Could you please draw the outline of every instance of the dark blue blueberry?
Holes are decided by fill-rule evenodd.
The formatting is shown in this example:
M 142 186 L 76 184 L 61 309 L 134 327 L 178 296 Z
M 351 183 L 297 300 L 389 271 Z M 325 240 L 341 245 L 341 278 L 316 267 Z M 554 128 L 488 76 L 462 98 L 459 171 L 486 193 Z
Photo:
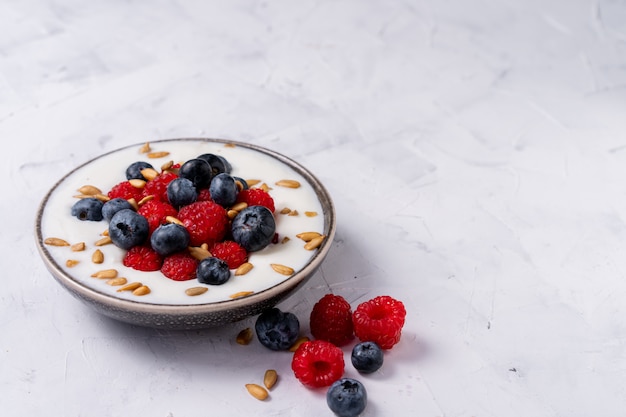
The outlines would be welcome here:
M 189 233 L 185 227 L 181 225 L 173 223 L 169 223 L 161 225 L 154 230 L 150 238 L 150 243 L 153 249 L 160 255 L 165 256 L 184 250 L 188 247 L 190 239 Z
M 240 191 L 245 189 L 249 189 L 249 185 L 248 184 L 243 178 L 237 177 L 232 177 L 234 178 L 236 183 L 238 183 L 238 188 Z
M 229 207 L 236 202 L 239 190 L 234 178 L 230 175 L 226 173 L 220 173 L 213 178 L 210 185 L 209 190 L 211 198 L 214 202 L 224 207 Z
M 197 189 L 201 189 L 208 188 L 212 178 L 212 169 L 208 162 L 202 159 L 197 158 L 186 161 L 180 168 L 178 173 L 179 177 L 189 179 Z
M 366 374 L 372 373 L 378 370 L 383 365 L 384 353 L 380 346 L 374 342 L 366 341 L 357 344 L 353 347 L 351 355 L 351 361 L 355 369 L 361 373 Z
M 214 257 L 210 257 L 202 260 L 198 265 L 196 273 L 197 275 L 197 280 L 202 283 L 212 285 L 219 285 L 223 284 L 229 280 L 231 273 L 227 264 L 224 260 Z
M 102 207 L 102 215 L 104 219 L 109 223 L 115 213 L 123 209 L 134 209 L 132 205 L 126 200 L 122 198 L 114 198 L 104 203 Z
M 350 378 L 342 378 L 333 383 L 329 388 L 326 395 L 327 403 L 329 407 L 337 417 L 355 417 L 359 415 L 365 410 L 367 403 L 367 393 L 365 387 L 360 381 Z
M 274 217 L 270 210 L 263 206 L 251 206 L 242 210 L 232 221 L 231 230 L 233 240 L 243 247 L 249 252 L 258 251 L 270 244 L 275 234 L 276 226 Z
M 177 178 L 168 183 L 167 188 L 167 196 L 171 205 L 177 208 L 190 204 L 196 201 L 198 194 L 197 190 L 192 181 L 186 178 Z
M 300 328 L 299 321 L 293 313 L 287 312 L 283 312 L 277 308 L 271 308 L 266 310 L 258 316 L 255 325 L 255 329 L 257 337 L 261 344 L 272 350 L 285 350 L 291 347 L 295 342 L 299 335 Z
M 99 200 L 95 198 L 90 197 L 88 198 L 84 198 L 79 200 L 72 206 L 71 211 L 72 216 L 74 216 L 83 221 L 99 221 L 103 219 L 102 211 L 103 203 Z
M 230 173 L 232 169 L 231 165 L 223 156 L 208 153 L 198 156 L 198 159 L 202 159 L 208 162 L 211 167 L 213 176 L 217 175 L 221 173 Z
M 109 235 L 113 243 L 120 248 L 127 250 L 134 246 L 140 245 L 146 242 L 149 234 L 149 227 L 147 219 L 133 210 L 129 209 L 123 209 L 114 214 L 109 224 Z
M 142 161 L 137 161 L 128 166 L 125 173 L 127 180 L 136 179 L 146 180 L 146 178 L 142 175 L 141 170 L 148 168 L 154 168 L 150 163 Z

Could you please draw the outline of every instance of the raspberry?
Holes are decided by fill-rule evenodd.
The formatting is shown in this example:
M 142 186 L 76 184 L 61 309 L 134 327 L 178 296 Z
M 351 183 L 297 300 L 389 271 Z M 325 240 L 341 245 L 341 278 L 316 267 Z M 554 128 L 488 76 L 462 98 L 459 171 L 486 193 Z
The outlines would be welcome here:
M 196 278 L 196 272 L 198 261 L 187 252 L 180 252 L 170 255 L 165 258 L 161 267 L 161 271 L 166 277 L 176 281 L 187 281 Z
M 152 180 L 148 181 L 143 189 L 143 197 L 152 195 L 157 200 L 168 202 L 167 193 L 167 185 L 179 176 L 171 172 L 167 171 L 162 171 L 157 177 Z
M 210 192 L 208 188 L 204 188 L 204 189 L 199 190 L 198 194 L 197 201 L 213 201 L 211 197 Z
M 401 331 L 405 321 L 406 311 L 403 303 L 389 296 L 378 296 L 368 301 L 361 303 L 356 309 L 353 314 L 353 320 L 355 335 L 362 341 L 372 341 L 376 343 L 383 349 L 390 349 L 399 342 L 401 335 Z
M 141 200 L 142 196 L 142 190 L 133 186 L 130 182 L 126 181 L 117 184 L 111 188 L 107 195 L 110 199 L 121 198 L 125 200 L 128 200 L 132 198 L 137 201 Z
M 158 271 L 161 267 L 164 259 L 149 246 L 139 245 L 141 246 L 134 246 L 127 251 L 123 259 L 123 265 L 141 271 Z
M 275 211 L 274 201 L 270 194 L 262 189 L 258 188 L 242 190 L 238 193 L 237 203 L 244 202 L 249 206 L 259 205 L 267 207 L 272 213 Z
M 345 345 L 354 338 L 352 316 L 352 311 L 349 303 L 342 296 L 331 294 L 325 294 L 314 306 L 310 315 L 310 331 L 315 338 L 328 341 L 338 346 Z
M 343 376 L 344 370 L 344 363 L 343 352 L 340 348 L 329 342 L 322 340 L 312 340 L 302 343 L 293 355 L 291 367 L 297 379 L 304 385 L 310 388 L 316 388 L 329 386 Z
M 219 205 L 211 201 L 199 201 L 183 207 L 179 210 L 178 218 L 188 230 L 190 234 L 190 246 L 199 246 L 205 242 L 210 246 L 214 243 L 223 239 L 227 232 L 229 221 L 226 210 Z
M 211 247 L 210 251 L 213 256 L 223 260 L 228 264 L 229 269 L 235 269 L 247 261 L 247 251 L 234 241 L 226 240 L 225 241 L 219 242 L 215 244 Z
M 166 217 L 171 216 L 176 217 L 178 212 L 175 208 L 168 203 L 158 200 L 150 200 L 145 203 L 139 208 L 138 213 L 144 216 L 148 220 L 149 228 L 149 234 L 151 235 L 154 230 L 160 225 L 166 223 Z

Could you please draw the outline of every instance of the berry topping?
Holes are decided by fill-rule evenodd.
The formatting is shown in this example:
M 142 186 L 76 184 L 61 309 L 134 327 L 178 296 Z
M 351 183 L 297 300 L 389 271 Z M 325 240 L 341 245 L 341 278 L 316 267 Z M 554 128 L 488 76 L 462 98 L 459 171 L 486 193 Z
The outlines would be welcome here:
M 185 227 L 174 223 L 169 223 L 159 226 L 152 234 L 150 240 L 151 247 L 160 255 L 165 256 L 181 251 L 187 248 L 189 243 L 190 237 L 188 232 Z
M 179 177 L 172 172 L 168 171 L 163 171 L 155 178 L 147 182 L 143 190 L 142 197 L 149 196 L 153 196 L 154 199 L 166 202 L 169 202 L 167 195 L 167 187 L 169 183 Z
M 85 221 L 99 221 L 103 219 L 102 211 L 103 203 L 99 200 L 95 198 L 84 198 L 79 200 L 72 206 L 71 210 L 71 214 L 80 220 Z
M 161 271 L 166 277 L 176 281 L 184 281 L 191 280 L 196 278 L 196 272 L 198 264 L 198 261 L 187 252 L 183 251 L 184 252 L 178 252 L 168 256 L 164 259 Z
M 192 182 L 185 178 L 177 178 L 168 183 L 166 191 L 168 200 L 172 206 L 180 208 L 179 207 L 190 204 L 196 201 L 198 194 L 196 189 Z
M 117 184 L 111 188 L 107 195 L 110 199 L 120 198 L 125 200 L 134 199 L 137 201 L 141 200 L 142 196 L 142 189 L 134 187 L 129 181 L 124 181 Z
M 264 248 L 271 243 L 275 234 L 276 226 L 274 217 L 270 210 L 263 206 L 252 206 L 244 209 L 232 220 L 231 231 L 234 242 L 235 241 L 249 252 L 258 251 Z
M 298 337 L 300 328 L 298 319 L 293 313 L 280 311 L 278 308 L 269 308 L 259 315 L 255 323 L 255 329 L 258 339 L 262 345 L 272 350 L 285 350 L 291 347 Z
M 213 178 L 209 187 L 211 199 L 224 207 L 228 207 L 232 205 L 236 202 L 239 190 L 233 177 L 226 173 L 220 173 Z
M 275 210 L 275 206 L 274 201 L 270 194 L 264 190 L 259 188 L 253 188 L 251 189 L 246 189 L 242 190 L 238 193 L 237 202 L 245 202 L 249 206 L 257 206 L 257 205 L 266 207 L 273 213 Z
M 221 242 L 218 242 L 211 247 L 210 252 L 215 257 L 224 260 L 227 264 L 229 269 L 235 269 L 247 261 L 248 257 L 247 251 L 234 241 L 226 240 Z
M 367 393 L 365 387 L 360 381 L 350 378 L 342 378 L 331 385 L 327 392 L 326 396 L 327 404 L 336 416 L 341 417 L 355 417 L 359 415 L 365 410 L 367 403 Z
M 166 223 L 167 216 L 171 216 L 175 217 L 178 215 L 178 211 L 168 203 L 160 200 L 149 200 L 140 206 L 138 213 L 145 217 L 148 221 L 150 233 L 152 233 L 161 225 Z
M 123 209 L 134 209 L 132 205 L 126 200 L 121 198 L 114 198 L 104 203 L 102 207 L 102 215 L 104 219 L 109 223 L 115 213 Z
M 199 246 L 206 242 L 210 246 L 214 243 L 223 239 L 227 232 L 229 221 L 226 210 L 221 206 L 211 201 L 199 201 L 183 207 L 179 210 L 178 218 L 188 230 L 190 234 L 190 246 Z
M 312 340 L 302 343 L 293 355 L 291 367 L 297 379 L 304 385 L 311 388 L 316 388 L 329 386 L 343 376 L 345 364 L 344 366 L 343 352 L 339 347 L 329 342 L 322 340 Z
M 125 173 L 127 180 L 136 179 L 146 180 L 141 171 L 148 168 L 153 169 L 153 167 L 150 163 L 143 161 L 138 161 L 133 163 L 128 166 Z
M 219 258 L 213 257 L 208 257 L 199 262 L 197 269 L 197 277 L 198 281 L 204 284 L 215 285 L 221 285 L 227 282 L 230 278 L 230 271 L 227 263 Z
M 112 218 L 109 224 L 109 235 L 114 245 L 127 250 L 134 246 L 141 245 L 147 240 L 149 233 L 149 227 L 147 219 L 133 210 L 128 209 L 124 209 L 117 212 Z
M 198 159 L 202 159 L 209 163 L 211 167 L 212 174 L 213 176 L 217 175 L 221 173 L 230 173 L 232 168 L 229 162 L 222 156 L 209 153 L 206 153 L 199 156 L 198 155 Z
M 356 309 L 353 314 L 353 323 L 356 336 L 362 341 L 372 341 L 376 343 L 383 349 L 390 349 L 399 342 L 401 335 L 401 331 L 405 321 L 406 311 L 403 303 L 389 296 L 378 296 L 368 301 L 361 303 Z
M 352 318 L 352 311 L 349 303 L 342 296 L 331 294 L 325 294 L 314 306 L 310 315 L 310 327 L 311 333 L 315 338 L 328 341 L 338 346 L 344 345 L 351 341 L 354 337 Z
M 163 262 L 163 257 L 157 253 L 148 245 L 141 245 L 139 246 L 134 246 L 127 251 L 123 259 L 123 265 L 141 271 L 159 271 Z
M 197 200 L 195 201 L 212 201 L 210 190 L 207 188 L 199 190 Z
M 190 180 L 197 189 L 208 188 L 212 178 L 212 172 L 211 165 L 205 160 L 197 158 L 186 161 L 180 168 L 178 174 L 182 178 Z
M 384 359 L 384 353 L 380 346 L 374 342 L 367 341 L 356 344 L 353 348 L 351 354 L 351 362 L 355 369 L 361 373 L 366 374 L 375 372 L 382 366 Z

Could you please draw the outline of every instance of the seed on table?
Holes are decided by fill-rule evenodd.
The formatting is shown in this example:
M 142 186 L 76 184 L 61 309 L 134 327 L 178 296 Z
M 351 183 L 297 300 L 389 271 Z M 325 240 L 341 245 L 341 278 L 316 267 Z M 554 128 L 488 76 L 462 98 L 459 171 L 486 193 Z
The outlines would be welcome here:
M 91 275 L 91 277 L 98 278 L 113 278 L 117 277 L 118 273 L 119 272 L 115 269 L 107 269 L 105 270 L 101 270 L 96 272 Z
M 295 352 L 301 344 L 310 340 L 309 337 L 305 336 L 300 336 L 289 349 L 290 352 Z
M 197 296 L 205 293 L 209 290 L 208 289 L 207 287 L 202 287 L 200 286 L 196 287 L 186 288 L 185 293 L 189 296 Z
M 133 295 L 140 296 L 146 295 L 150 293 L 151 291 L 149 287 L 144 285 L 139 286 L 139 287 L 132 291 Z
M 70 268 L 78 264 L 80 262 L 77 260 L 73 259 L 69 259 L 67 260 L 66 261 L 66 267 L 70 267 Z
M 281 240 L 281 244 L 284 244 L 290 241 L 290 238 L 287 236 L 286 236 Z
M 267 399 L 268 395 L 269 395 L 267 390 L 263 387 L 257 384 L 246 384 L 245 386 L 249 393 L 255 398 L 262 401 L 266 399 Z
M 104 262 L 104 255 L 102 251 L 98 249 L 96 249 L 92 255 L 92 262 L 96 264 L 100 264 Z
M 117 278 L 112 278 L 107 280 L 106 283 L 107 284 L 111 286 L 118 286 L 123 285 L 127 283 L 127 279 L 124 277 L 115 277 Z
M 294 273 L 294 269 L 288 266 L 277 264 L 272 263 L 270 265 L 274 271 L 275 271 L 283 275 L 287 275 L 288 276 L 293 274 Z
M 72 245 L 70 246 L 71 250 L 75 252 L 79 252 L 85 250 L 86 247 L 85 242 L 79 242 Z
M 127 284 L 117 290 L 117 292 L 129 291 L 133 291 L 141 287 L 142 287 L 143 284 L 140 282 L 134 282 Z
M 241 345 L 247 345 L 251 342 L 253 338 L 253 334 L 252 329 L 248 327 L 240 331 L 236 337 L 236 342 Z
M 277 381 L 278 376 L 276 370 L 272 369 L 269 369 L 265 372 L 263 382 L 265 387 L 269 390 L 273 388 Z
M 287 179 L 284 179 L 280 180 L 275 183 L 276 185 L 288 188 L 299 188 L 301 185 L 298 181 L 294 180 Z
M 54 237 L 49 237 L 44 240 L 44 243 L 51 246 L 57 246 L 61 247 L 62 246 L 70 246 L 69 242 L 63 239 Z
M 246 262 L 242 264 L 235 270 L 234 274 L 235 276 L 239 276 L 247 274 L 249 271 L 253 269 L 253 264 L 248 262 Z
M 321 245 L 325 238 L 325 236 L 320 236 L 311 240 L 304 245 L 305 250 L 312 250 L 317 248 Z

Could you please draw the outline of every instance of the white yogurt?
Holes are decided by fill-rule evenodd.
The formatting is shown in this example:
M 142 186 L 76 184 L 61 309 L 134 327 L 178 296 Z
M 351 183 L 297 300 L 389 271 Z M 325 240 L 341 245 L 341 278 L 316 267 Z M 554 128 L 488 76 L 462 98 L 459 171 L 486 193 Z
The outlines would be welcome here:
M 281 161 L 267 154 L 241 146 L 229 147 L 222 143 L 188 140 L 156 142 L 151 144 L 153 151 L 168 151 L 170 155 L 157 159 L 148 159 L 145 154 L 138 153 L 140 146 L 125 148 L 103 156 L 81 167 L 62 180 L 50 196 L 45 206 L 41 224 L 43 238 L 54 237 L 63 239 L 72 244 L 85 241 L 86 250 L 74 253 L 69 247 L 46 246 L 56 263 L 77 281 L 97 291 L 116 297 L 148 303 L 181 305 L 188 304 L 200 304 L 231 300 L 230 295 L 243 291 L 259 292 L 278 284 L 289 278 L 274 271 L 271 267 L 271 263 L 286 265 L 297 271 L 303 268 L 316 252 L 304 249 L 304 242 L 295 235 L 309 231 L 324 232 L 324 219 L 322 206 L 312 186 L 303 176 Z M 247 179 L 259 179 L 271 188 L 269 192 L 275 203 L 276 232 L 279 236 L 279 242 L 249 255 L 249 261 L 255 267 L 245 275 L 235 276 L 232 272 L 229 282 L 216 286 L 202 284 L 195 280 L 179 282 L 168 279 L 160 271 L 150 272 L 137 271 L 122 264 L 125 251 L 111 244 L 98 247 L 94 245 L 108 226 L 106 222 L 81 221 L 71 215 L 71 207 L 76 201 L 77 190 L 83 185 L 94 185 L 105 193 L 116 184 L 125 180 L 125 170 L 133 162 L 140 160 L 149 162 L 158 170 L 166 161 L 183 162 L 205 153 L 212 153 L 225 157 L 232 165 L 232 175 Z M 125 277 L 128 282 L 140 282 L 152 289 L 149 295 L 137 296 L 129 292 L 118 292 L 119 287 L 107 285 L 106 280 L 90 277 L 93 273 L 106 269 L 117 269 L 119 277 Z M 274 185 L 281 179 L 299 180 L 301 187 L 293 189 Z M 198 286 L 208 287 L 208 291 L 198 296 L 187 296 L 185 289 Z M 95 265 L 90 258 L 97 248 L 104 252 L 104 263 Z M 290 216 L 279 212 L 284 208 L 298 211 L 298 216 Z M 65 262 L 69 259 L 80 261 L 74 267 L 67 267 Z M 316 212 L 318 216 L 308 217 L 304 212 Z M 285 243 L 279 243 L 285 237 L 290 239 Z

